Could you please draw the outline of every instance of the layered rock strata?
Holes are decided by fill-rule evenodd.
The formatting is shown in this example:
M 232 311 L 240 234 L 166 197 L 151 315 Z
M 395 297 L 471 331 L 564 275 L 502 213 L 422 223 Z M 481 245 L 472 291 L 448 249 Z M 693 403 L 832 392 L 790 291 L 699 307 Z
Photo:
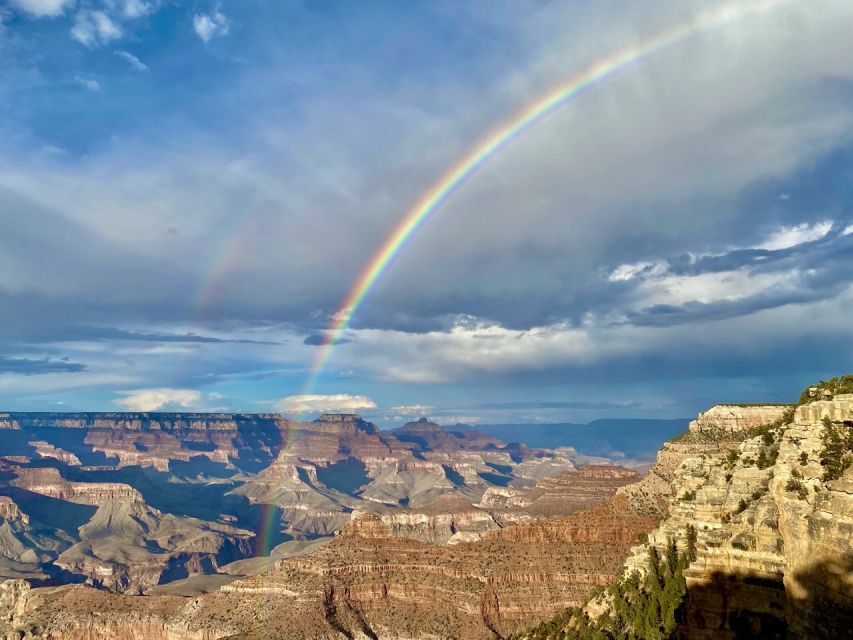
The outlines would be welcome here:
M 688 594 L 682 617 L 681 633 L 690 638 L 723 640 L 752 637 L 837 638 L 853 629 L 853 467 L 847 468 L 837 480 L 825 479 L 825 420 L 853 429 L 853 395 L 840 395 L 829 401 L 817 401 L 798 407 L 791 422 L 767 433 L 741 442 L 732 456 L 702 454 L 686 458 L 672 473 L 672 491 L 667 518 L 649 536 L 649 543 L 663 550 L 671 538 L 685 549 L 687 525 L 697 528 L 697 558 L 686 571 Z M 645 571 L 647 550 L 639 545 L 626 563 L 627 570 Z

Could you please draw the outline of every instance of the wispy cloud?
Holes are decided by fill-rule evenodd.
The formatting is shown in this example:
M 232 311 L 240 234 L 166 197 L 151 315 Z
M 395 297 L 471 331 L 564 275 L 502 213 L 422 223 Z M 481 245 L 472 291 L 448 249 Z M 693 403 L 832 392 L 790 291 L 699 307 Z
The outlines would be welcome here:
M 127 51 L 119 50 L 114 53 L 118 56 L 122 58 L 126 61 L 136 70 L 141 72 L 148 71 L 149 67 L 138 58 L 138 57 Z
M 230 22 L 226 16 L 217 9 L 212 14 L 195 14 L 193 17 L 193 28 L 198 37 L 206 43 L 215 37 L 228 35 L 230 28 Z
M 351 412 L 375 409 L 377 404 L 365 396 L 344 394 L 333 394 L 331 395 L 295 395 L 286 397 L 276 402 L 275 407 L 277 411 L 288 414 L 315 413 L 340 412 Z
M 793 226 L 784 227 L 772 233 L 765 242 L 761 243 L 757 248 L 769 250 L 773 251 L 787 249 L 824 238 L 831 230 L 833 226 L 833 220 L 825 220 L 814 224 L 804 223 Z
M 71 37 L 87 47 L 93 47 L 103 45 L 122 37 L 123 33 L 122 28 L 108 16 L 105 12 L 97 10 L 82 10 L 76 16 L 71 32 Z
M 92 92 L 99 92 L 101 87 L 99 82 L 95 79 L 90 78 L 86 78 L 79 76 L 75 76 L 74 80 L 76 84 Z
M 56 17 L 62 15 L 71 7 L 75 5 L 76 0 L 9 0 L 9 6 L 36 17 Z
M 146 1 L 144 0 L 118 0 L 119 8 L 122 15 L 128 19 L 132 19 L 144 16 L 152 13 L 159 3 L 159 0 Z

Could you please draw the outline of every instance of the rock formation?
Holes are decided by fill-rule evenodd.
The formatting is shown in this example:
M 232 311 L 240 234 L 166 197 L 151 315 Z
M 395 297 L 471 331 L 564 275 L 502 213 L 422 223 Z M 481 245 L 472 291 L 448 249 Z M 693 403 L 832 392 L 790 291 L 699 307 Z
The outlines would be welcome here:
M 618 618 L 614 602 L 648 576 L 651 547 L 659 558 L 667 557 L 667 547 L 673 540 L 689 562 L 684 570 L 685 592 L 675 616 L 678 637 L 731 640 L 745 638 L 846 638 L 853 623 L 853 394 L 820 393 L 820 387 L 802 397 L 800 406 L 782 411 L 765 411 L 755 421 L 732 415 L 733 407 L 712 408 L 691 424 L 681 443 L 699 445 L 673 468 L 666 457 L 653 477 L 656 487 L 668 484 L 667 517 L 649 534 L 646 543 L 635 546 L 624 567 L 623 579 L 585 605 L 591 624 L 581 614 L 569 612 L 526 636 L 547 639 L 561 637 L 589 637 L 631 618 Z M 647 479 L 619 493 L 632 500 L 639 485 L 649 483 Z M 853 386 L 853 377 L 849 376 L 829 382 Z M 638 638 L 651 638 L 647 630 L 635 629 Z M 704 447 L 724 443 L 726 448 L 714 451 Z

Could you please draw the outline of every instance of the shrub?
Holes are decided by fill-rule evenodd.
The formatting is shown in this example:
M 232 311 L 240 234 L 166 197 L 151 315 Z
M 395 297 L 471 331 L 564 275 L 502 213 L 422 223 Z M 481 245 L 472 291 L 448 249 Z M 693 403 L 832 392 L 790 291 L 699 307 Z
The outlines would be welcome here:
M 687 560 L 691 562 L 695 561 L 697 556 L 697 549 L 698 533 L 696 527 L 689 523 L 686 527 L 687 551 Z
M 795 491 L 800 499 L 804 499 L 807 497 L 808 493 L 807 489 L 799 479 L 795 478 L 790 478 L 786 484 L 785 489 L 788 491 Z
M 733 474 L 731 473 L 726 473 L 725 476 L 725 480 L 727 483 L 730 482 L 733 476 Z
M 683 495 L 681 497 L 681 501 L 690 502 L 694 501 L 696 496 L 696 495 L 695 491 L 685 491 Z
M 846 469 L 853 465 L 853 430 L 843 424 L 835 424 L 825 418 L 821 438 L 823 447 L 820 452 L 820 463 L 824 468 L 823 479 L 828 481 L 839 479 Z
M 804 466 L 808 464 L 808 453 L 806 452 L 801 452 L 799 457 L 800 465 Z
M 735 513 L 739 514 L 746 510 L 748 506 L 748 504 L 742 499 L 740 499 L 737 507 Z

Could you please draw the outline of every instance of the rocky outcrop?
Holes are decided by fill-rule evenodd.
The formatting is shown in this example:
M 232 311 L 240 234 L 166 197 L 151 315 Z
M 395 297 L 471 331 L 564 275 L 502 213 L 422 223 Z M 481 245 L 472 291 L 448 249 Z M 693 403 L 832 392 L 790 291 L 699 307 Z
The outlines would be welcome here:
M 434 450 L 452 451 L 457 450 L 482 450 L 490 447 L 495 448 L 504 448 L 508 445 L 502 441 L 475 430 L 451 432 L 446 431 L 439 425 L 424 418 L 415 421 L 409 422 L 392 432 L 400 441 L 416 443 L 422 447 Z
M 8 521 L 19 521 L 29 525 L 29 516 L 21 512 L 17 504 L 10 498 L 6 496 L 0 496 L 0 519 Z
M 720 439 L 726 436 L 738 436 L 751 429 L 775 422 L 783 418 L 792 405 L 734 405 L 720 404 L 712 407 L 698 416 L 696 420 L 690 422 L 688 428 L 689 433 L 695 436 L 705 436 L 709 439 Z
M 676 494 L 675 473 L 684 460 L 711 456 L 718 457 L 738 449 L 742 440 L 753 430 L 782 420 L 793 408 L 789 405 L 715 405 L 699 415 L 696 420 L 690 421 L 687 432 L 674 440 L 664 443 L 657 455 L 656 462 L 645 477 L 639 482 L 619 489 L 618 493 L 627 497 L 634 506 L 651 514 L 665 516 L 668 512 L 672 497 Z
M 61 478 L 59 470 L 52 468 L 24 468 L 16 470 L 17 477 L 11 484 L 29 491 L 56 499 L 97 506 L 109 501 L 143 501 L 142 495 L 128 484 L 118 483 L 73 482 Z
M 198 574 L 216 573 L 220 566 L 250 555 L 253 533 L 223 524 L 165 514 L 140 501 L 123 501 L 109 500 L 102 503 L 90 520 L 79 529 L 80 541 L 63 552 L 54 564 L 74 574 L 85 576 L 90 584 L 109 590 L 130 593 L 141 593 L 161 583 Z
M 80 466 L 81 462 L 75 454 L 56 447 L 45 441 L 32 441 L 27 443 L 36 450 L 36 454 L 42 458 L 52 458 L 71 466 Z
M 564 471 L 554 476 L 539 480 L 530 495 L 531 501 L 525 511 L 533 517 L 549 517 L 569 514 L 602 502 L 614 494 L 621 487 L 635 483 L 641 478 L 639 472 L 612 465 L 587 465 L 576 471 Z
M 120 466 L 138 465 L 168 471 L 171 462 L 185 462 L 201 457 L 215 462 L 255 471 L 269 463 L 279 451 L 282 441 L 281 429 L 288 422 L 273 414 L 184 414 L 162 413 L 9 413 L 0 415 L 0 427 L 23 429 L 37 436 L 58 429 L 84 431 L 86 452 L 97 451 L 117 460 Z M 70 453 L 78 456 L 82 453 L 75 450 Z
M 685 549 L 688 525 L 697 528 L 696 559 L 685 572 L 688 588 L 681 630 L 689 638 L 726 639 L 760 637 L 841 638 L 853 625 L 853 466 L 835 480 L 827 480 L 821 462 L 826 427 L 824 418 L 853 429 L 853 395 L 840 395 L 829 401 L 817 401 L 797 408 L 791 421 L 740 443 L 733 454 L 688 456 L 671 474 L 672 494 L 666 519 L 649 536 L 649 543 L 662 551 L 671 538 Z M 637 546 L 626 564 L 627 570 L 645 571 L 647 552 L 645 546 Z

